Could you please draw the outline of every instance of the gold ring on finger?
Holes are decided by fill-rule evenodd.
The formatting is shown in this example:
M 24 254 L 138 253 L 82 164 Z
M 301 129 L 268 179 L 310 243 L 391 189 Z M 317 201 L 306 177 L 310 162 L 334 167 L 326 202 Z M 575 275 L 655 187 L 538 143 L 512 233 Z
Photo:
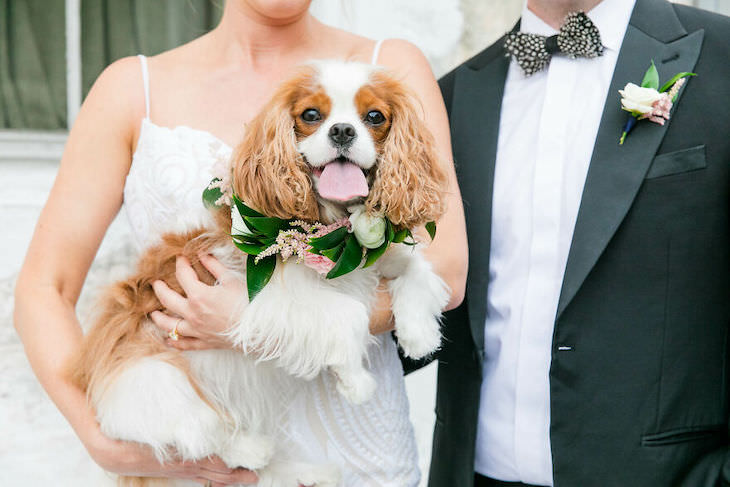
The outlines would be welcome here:
M 179 339 L 178 328 L 179 324 L 184 320 L 181 318 L 176 321 L 174 328 L 168 334 L 168 336 L 171 340 L 176 341 Z

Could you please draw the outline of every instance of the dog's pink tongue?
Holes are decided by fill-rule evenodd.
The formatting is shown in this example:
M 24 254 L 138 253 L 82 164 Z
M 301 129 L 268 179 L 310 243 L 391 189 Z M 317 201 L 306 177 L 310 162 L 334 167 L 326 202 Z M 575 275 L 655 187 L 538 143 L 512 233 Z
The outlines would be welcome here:
M 330 163 L 325 166 L 319 178 L 318 191 L 321 197 L 332 200 L 346 201 L 358 196 L 368 196 L 368 186 L 364 173 L 356 164 L 349 162 L 335 162 Z

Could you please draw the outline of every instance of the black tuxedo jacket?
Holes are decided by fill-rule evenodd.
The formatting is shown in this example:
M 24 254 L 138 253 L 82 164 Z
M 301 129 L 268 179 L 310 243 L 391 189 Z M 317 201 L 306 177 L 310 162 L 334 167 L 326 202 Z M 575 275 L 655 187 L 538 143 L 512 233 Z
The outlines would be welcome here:
M 657 0 L 637 0 L 621 49 L 604 110 L 584 190 L 555 321 L 550 374 L 552 450 L 556 487 L 702 487 L 730 485 L 730 450 L 728 442 L 728 336 L 730 310 L 730 18 Z M 466 302 L 446 315 L 444 347 L 440 353 L 436 421 L 430 479 L 430 487 L 471 487 L 480 391 L 488 277 L 492 190 L 502 94 L 509 62 L 500 41 L 446 75 L 439 83 L 450 115 L 454 155 L 465 207 L 470 246 Z M 693 71 L 699 75 L 688 80 L 665 127 L 647 121 L 639 122 L 622 147 L 617 144 L 628 113 L 621 110 L 619 90 L 629 81 L 639 84 L 652 59 L 656 63 L 662 83 L 678 72 Z

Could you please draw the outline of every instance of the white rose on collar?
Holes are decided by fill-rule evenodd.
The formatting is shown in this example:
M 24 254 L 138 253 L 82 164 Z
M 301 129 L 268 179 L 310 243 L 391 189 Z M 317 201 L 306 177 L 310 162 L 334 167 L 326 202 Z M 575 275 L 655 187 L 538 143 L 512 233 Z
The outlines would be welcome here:
M 632 83 L 628 83 L 623 90 L 618 90 L 622 97 L 621 102 L 623 109 L 637 115 L 643 115 L 652 112 L 655 103 L 662 98 L 662 94 L 655 89 L 651 88 L 644 88 Z
M 385 242 L 386 222 L 383 217 L 368 215 L 364 210 L 364 206 L 358 206 L 352 213 L 349 218 L 353 232 L 358 242 L 362 246 L 370 249 L 374 249 L 380 247 Z

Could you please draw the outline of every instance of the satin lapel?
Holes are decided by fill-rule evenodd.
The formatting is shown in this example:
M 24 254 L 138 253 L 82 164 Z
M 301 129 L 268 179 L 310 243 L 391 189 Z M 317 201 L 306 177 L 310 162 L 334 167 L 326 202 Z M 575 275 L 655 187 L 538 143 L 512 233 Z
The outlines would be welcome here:
M 470 64 L 458 72 L 451 114 L 453 145 L 455 149 L 456 164 L 464 202 L 468 230 L 471 244 L 469 250 L 470 270 L 467 282 L 467 296 L 471 330 L 478 351 L 483 351 L 489 267 L 489 247 L 491 235 L 492 194 L 502 98 L 509 62 L 501 51 L 483 64 Z
M 640 83 L 651 60 L 655 61 L 662 83 L 678 72 L 693 70 L 700 53 L 703 37 L 703 30 L 687 35 L 667 2 L 638 0 L 636 7 L 623 42 L 607 98 L 588 173 L 566 268 L 557 314 L 557 319 L 573 299 L 621 223 L 632 204 L 671 121 L 663 126 L 646 121 L 640 121 L 627 138 L 623 146 L 618 145 L 621 130 L 627 119 L 627 112 L 621 110 L 619 90 L 628 82 Z

